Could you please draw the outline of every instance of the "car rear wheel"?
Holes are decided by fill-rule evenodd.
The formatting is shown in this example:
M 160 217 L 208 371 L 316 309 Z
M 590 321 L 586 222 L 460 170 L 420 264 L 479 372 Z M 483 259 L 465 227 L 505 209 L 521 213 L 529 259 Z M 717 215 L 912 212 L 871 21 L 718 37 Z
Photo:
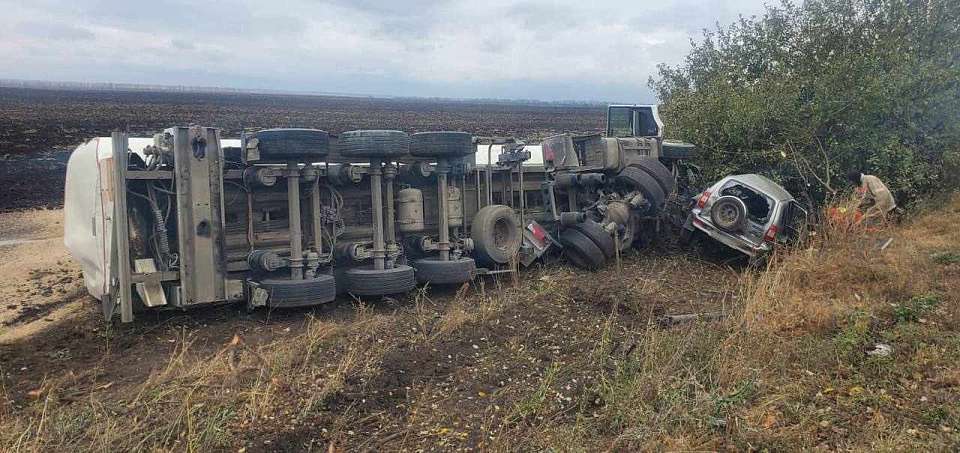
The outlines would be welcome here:
M 719 229 L 729 232 L 740 232 L 745 226 L 747 210 L 744 202 L 739 198 L 732 196 L 722 196 L 715 201 L 710 210 L 710 216 L 713 223 Z

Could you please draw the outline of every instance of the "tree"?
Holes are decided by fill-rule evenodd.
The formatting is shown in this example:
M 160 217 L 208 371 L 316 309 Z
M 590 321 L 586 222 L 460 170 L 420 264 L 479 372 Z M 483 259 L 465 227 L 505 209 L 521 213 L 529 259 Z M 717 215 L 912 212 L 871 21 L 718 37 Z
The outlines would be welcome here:
M 662 103 L 661 112 L 674 137 L 699 145 L 705 176 L 713 178 L 736 172 L 760 172 L 779 181 L 795 194 L 805 194 L 811 201 L 820 202 L 846 183 L 836 176 L 855 169 L 881 176 L 901 200 L 912 199 L 956 182 L 960 164 L 960 3 L 955 0 L 810 0 L 799 6 L 789 2 L 767 7 L 765 13 L 705 33 L 678 67 L 660 66 L 658 76 L 649 81 Z

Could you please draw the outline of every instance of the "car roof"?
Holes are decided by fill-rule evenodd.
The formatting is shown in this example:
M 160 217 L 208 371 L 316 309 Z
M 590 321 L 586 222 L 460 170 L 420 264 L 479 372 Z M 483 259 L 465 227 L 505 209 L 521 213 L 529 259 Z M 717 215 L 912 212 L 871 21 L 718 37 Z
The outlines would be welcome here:
M 780 185 L 765 177 L 757 174 L 741 174 L 728 176 L 725 180 L 734 180 L 747 185 L 754 189 L 758 190 L 778 201 L 790 201 L 795 198 Z

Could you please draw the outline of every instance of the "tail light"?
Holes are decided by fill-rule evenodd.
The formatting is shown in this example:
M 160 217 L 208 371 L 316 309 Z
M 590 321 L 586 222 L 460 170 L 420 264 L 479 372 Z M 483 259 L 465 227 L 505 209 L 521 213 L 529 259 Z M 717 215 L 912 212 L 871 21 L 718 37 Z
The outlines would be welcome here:
M 771 225 L 764 235 L 764 241 L 769 242 L 775 242 L 778 231 L 778 227 L 775 225 Z
M 709 191 L 704 191 L 699 198 L 697 202 L 697 204 L 698 208 L 703 209 L 705 206 L 711 194 Z

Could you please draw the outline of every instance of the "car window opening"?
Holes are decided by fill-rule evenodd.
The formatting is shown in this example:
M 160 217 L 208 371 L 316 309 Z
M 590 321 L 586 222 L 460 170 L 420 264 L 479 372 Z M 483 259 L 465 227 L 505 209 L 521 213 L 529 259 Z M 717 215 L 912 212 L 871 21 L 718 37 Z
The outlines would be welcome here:
M 747 209 L 747 216 L 752 222 L 760 224 L 765 224 L 769 217 L 772 205 L 768 198 L 741 184 L 736 184 L 726 188 L 721 191 L 721 196 L 735 196 L 743 201 Z

